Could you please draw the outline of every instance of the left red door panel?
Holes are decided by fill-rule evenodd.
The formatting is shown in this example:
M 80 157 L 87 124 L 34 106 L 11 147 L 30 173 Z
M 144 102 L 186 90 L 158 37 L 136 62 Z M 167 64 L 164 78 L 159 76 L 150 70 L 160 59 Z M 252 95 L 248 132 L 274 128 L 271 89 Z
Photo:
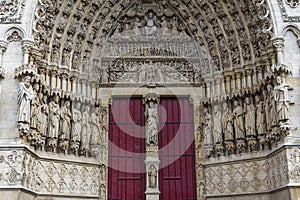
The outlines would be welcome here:
M 145 200 L 146 180 L 144 159 L 145 161 L 145 122 L 144 107 L 141 98 L 114 98 L 112 106 L 110 107 L 109 116 L 109 159 L 108 182 L 108 200 Z

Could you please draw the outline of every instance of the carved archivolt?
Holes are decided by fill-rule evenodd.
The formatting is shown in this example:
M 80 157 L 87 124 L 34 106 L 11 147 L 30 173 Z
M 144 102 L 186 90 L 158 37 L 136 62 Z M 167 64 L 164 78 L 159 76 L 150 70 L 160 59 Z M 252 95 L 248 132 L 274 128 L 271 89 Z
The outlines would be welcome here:
M 300 1 L 298 0 L 286 0 L 286 2 L 289 6 L 293 8 L 297 8 L 300 3 Z
M 165 1 L 159 3 L 151 0 L 135 1 L 111 1 L 101 2 L 97 1 L 85 2 L 60 1 L 53 3 L 46 1 L 40 0 L 36 12 L 36 19 L 34 28 L 35 32 L 35 47 L 39 49 L 41 54 L 37 58 L 59 66 L 67 66 L 68 68 L 85 70 L 84 65 L 89 66 L 93 66 L 93 52 L 104 46 L 106 40 L 112 35 L 119 35 L 125 37 L 131 34 L 151 37 L 158 33 L 164 36 L 172 35 L 177 36 L 189 35 L 196 43 L 198 47 L 205 49 L 205 51 L 213 61 L 209 67 L 214 69 L 210 71 L 230 70 L 245 65 L 252 64 L 264 55 L 270 55 L 268 57 L 274 57 L 269 52 L 271 34 L 273 26 L 269 16 L 269 10 L 266 1 L 261 1 L 254 3 L 250 3 L 246 1 L 225 1 L 222 4 L 215 1 L 203 1 L 199 2 L 185 1 Z M 125 49 L 130 48 L 126 45 Z M 79 30 L 75 27 L 80 27 Z
M 0 2 L 0 22 L 3 23 L 19 23 L 21 20 L 22 15 L 25 4 L 25 0 L 4 0 Z

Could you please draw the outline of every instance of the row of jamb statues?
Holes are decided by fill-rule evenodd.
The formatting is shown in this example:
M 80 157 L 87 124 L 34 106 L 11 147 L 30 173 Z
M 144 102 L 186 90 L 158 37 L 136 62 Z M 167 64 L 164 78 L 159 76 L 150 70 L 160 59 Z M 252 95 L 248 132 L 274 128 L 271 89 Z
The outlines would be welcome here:
M 53 95 L 50 102 L 48 102 L 49 97 L 40 91 L 40 84 L 36 82 L 31 85 L 31 76 L 26 76 L 19 85 L 18 96 L 18 114 L 17 119 L 18 127 L 21 137 L 37 149 L 50 151 L 55 153 L 60 152 L 66 153 L 70 152 L 76 155 L 88 155 L 96 154 L 100 146 L 107 143 L 107 129 L 105 125 L 107 120 L 107 110 L 104 108 L 97 107 L 90 104 L 83 104 L 79 102 L 75 102 L 73 108 L 71 100 L 60 99 L 59 95 Z
M 286 84 L 283 79 L 279 76 L 274 87 L 270 84 L 265 87 L 261 92 L 253 95 L 249 95 L 245 97 L 243 103 L 241 102 L 241 98 L 230 101 L 224 102 L 221 110 L 221 105 L 217 104 L 211 107 L 211 113 L 209 107 L 204 107 L 202 119 L 201 132 L 203 132 L 203 143 L 206 148 L 206 156 L 209 157 L 215 153 L 215 155 L 229 154 L 260 150 L 272 147 L 273 144 L 285 137 L 290 127 L 289 114 L 289 104 L 292 103 L 288 95 L 288 90 L 293 89 Z

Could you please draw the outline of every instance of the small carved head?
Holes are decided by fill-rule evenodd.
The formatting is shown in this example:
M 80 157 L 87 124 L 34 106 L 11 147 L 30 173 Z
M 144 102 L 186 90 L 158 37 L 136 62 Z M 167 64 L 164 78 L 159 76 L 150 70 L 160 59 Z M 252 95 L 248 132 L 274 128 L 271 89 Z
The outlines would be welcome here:
M 78 109 L 79 110 L 81 106 L 80 102 L 77 102 L 76 105 L 76 109 Z
M 29 88 L 30 87 L 30 83 L 31 77 L 30 76 L 26 76 L 23 78 L 23 82 L 26 88 Z
M 54 102 L 58 103 L 59 101 L 59 97 L 60 96 L 56 95 L 53 97 Z
M 239 104 L 237 100 L 234 100 L 234 105 L 235 107 L 239 106 Z
M 223 109 L 226 110 L 227 110 L 228 106 L 226 102 L 224 102 L 223 105 Z
M 256 95 L 255 98 L 255 102 L 258 104 L 260 101 L 261 100 L 259 95 Z
M 70 103 L 71 102 L 67 101 L 63 104 L 68 108 L 70 107 Z
M 40 87 L 38 83 L 36 83 L 33 85 L 33 89 L 37 92 L 38 92 Z
M 245 101 L 248 106 L 251 102 L 249 97 L 246 97 L 245 100 Z

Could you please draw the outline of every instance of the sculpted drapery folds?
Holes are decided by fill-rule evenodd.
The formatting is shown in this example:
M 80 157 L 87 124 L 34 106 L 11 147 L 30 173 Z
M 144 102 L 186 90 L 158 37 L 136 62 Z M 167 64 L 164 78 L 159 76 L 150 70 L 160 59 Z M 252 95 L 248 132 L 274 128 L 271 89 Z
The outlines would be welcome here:
M 100 122 L 99 109 L 100 108 L 96 107 L 94 112 L 93 112 L 91 116 L 92 132 L 91 141 L 91 145 L 97 145 L 101 144 L 102 139 L 101 141 L 100 131 L 101 133 Z
M 61 110 L 61 120 L 62 118 L 61 125 L 61 133 L 59 139 L 62 140 L 68 140 L 70 139 L 71 127 L 71 120 L 72 116 L 70 108 L 70 102 L 68 101 L 67 100 L 64 104 L 64 105 Z
M 202 120 L 204 136 L 204 145 L 212 145 L 212 139 L 211 124 L 211 120 L 212 116 L 210 114 L 208 110 L 208 108 L 204 108 L 204 118 Z
M 149 169 L 148 175 L 149 183 L 149 187 L 152 188 L 157 188 L 157 171 L 154 165 L 151 165 Z
M 241 107 L 236 99 L 234 102 L 233 116 L 233 120 L 235 129 L 235 133 L 236 139 L 245 139 L 244 119 L 244 112 L 242 106 Z
M 81 106 L 82 105 L 78 102 L 77 102 L 74 109 L 73 110 L 73 114 L 72 112 L 73 118 L 72 134 L 71 141 L 80 141 L 81 139 L 82 120 L 82 114 L 80 110 Z
M 158 127 L 157 110 L 157 105 L 152 101 L 150 101 L 148 105 L 147 103 L 145 115 L 147 119 L 147 144 L 158 144 L 158 137 L 157 139 L 158 131 Z
M 18 111 L 17 121 L 19 124 L 19 130 L 25 132 L 23 133 L 28 133 L 29 129 L 29 125 L 31 116 L 31 103 L 34 97 L 34 94 L 33 89 L 30 83 L 31 78 L 29 77 L 31 76 L 25 76 L 23 80 L 19 85 L 18 96 Z
M 268 92 L 269 101 L 268 99 L 269 105 L 269 111 L 268 109 L 269 116 L 267 117 L 271 118 L 269 120 L 269 125 L 268 130 L 270 131 L 274 125 L 275 126 L 276 126 L 278 121 L 278 117 L 277 115 L 278 113 L 276 112 L 276 108 L 275 93 L 272 86 L 270 85 L 267 86 Z
M 87 105 L 84 109 L 82 120 L 82 130 L 81 143 L 82 141 L 81 150 L 84 151 L 88 151 L 89 147 L 90 138 L 91 130 L 91 124 L 90 107 L 88 106 Z
M 49 107 L 49 138 L 58 138 L 59 132 L 60 112 L 61 114 L 59 103 L 59 98 L 58 96 L 54 96 L 52 101 L 50 102 Z
M 256 129 L 258 133 L 258 135 L 264 135 L 266 132 L 266 128 L 265 117 L 264 119 L 265 115 L 263 114 L 265 114 L 263 106 L 263 102 L 261 100 L 260 96 L 256 95 L 255 97 L 256 107 Z
M 46 137 L 47 136 L 48 120 L 49 113 L 48 98 L 45 94 L 44 96 L 41 92 L 42 107 L 41 105 L 41 132 L 43 137 Z
M 255 125 L 255 108 L 249 97 L 246 97 L 245 102 L 245 121 L 246 135 L 247 137 L 256 136 Z
M 213 130 L 214 140 L 216 144 L 220 143 L 219 144 L 223 142 L 222 133 L 222 129 L 221 122 L 222 124 L 221 118 L 222 116 L 218 105 L 215 105 L 214 107 L 213 124 Z
M 33 85 L 33 89 L 34 97 L 32 100 L 31 107 L 31 114 L 30 127 L 38 132 L 42 131 L 41 130 L 41 105 L 39 93 L 39 85 L 40 84 L 36 83 Z
M 234 140 L 233 133 L 233 120 L 232 113 L 227 103 L 224 103 L 223 106 L 223 115 L 222 120 L 224 136 L 225 141 L 232 141 Z
M 281 124 L 289 124 L 289 103 L 288 90 L 292 88 L 288 85 L 284 83 L 284 79 L 280 76 L 278 76 L 277 79 L 277 86 L 275 86 L 274 91 L 274 100 L 276 101 L 277 111 L 278 120 L 280 123 Z

